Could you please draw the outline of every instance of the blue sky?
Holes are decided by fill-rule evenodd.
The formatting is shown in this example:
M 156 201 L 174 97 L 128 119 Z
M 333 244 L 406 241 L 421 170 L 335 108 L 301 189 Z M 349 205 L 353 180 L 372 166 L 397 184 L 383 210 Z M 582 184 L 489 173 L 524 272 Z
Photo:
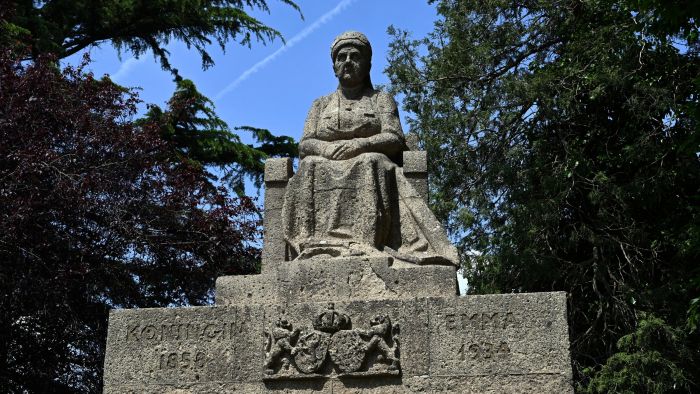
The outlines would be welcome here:
M 275 134 L 285 134 L 299 140 L 307 112 L 313 100 L 334 90 L 337 84 L 332 71 L 329 48 L 335 36 L 347 30 L 359 30 L 367 35 L 373 47 L 372 81 L 376 84 L 385 84 L 389 81 L 383 73 L 386 63 L 389 40 L 386 30 L 389 24 L 413 32 L 415 37 L 422 37 L 432 28 L 436 13 L 426 0 L 298 0 L 305 19 L 301 19 L 298 12 L 276 0 L 269 0 L 270 13 L 252 12 L 264 23 L 279 30 L 288 42 L 286 46 L 280 39 L 266 45 L 254 42 L 250 49 L 231 42 L 224 55 L 215 45 L 211 49 L 216 65 L 204 72 L 196 52 L 179 43 L 169 45 L 171 63 L 184 77 L 194 81 L 199 90 L 214 101 L 218 115 L 232 127 L 246 125 L 269 129 Z M 139 95 L 144 102 L 163 105 L 174 91 L 171 75 L 163 70 L 150 53 L 137 59 L 129 53 L 123 53 L 120 60 L 116 51 L 108 43 L 98 47 L 89 49 L 93 61 L 89 68 L 97 75 L 109 74 L 115 82 L 125 86 L 141 88 Z M 82 57 L 78 53 L 67 61 L 75 62 Z

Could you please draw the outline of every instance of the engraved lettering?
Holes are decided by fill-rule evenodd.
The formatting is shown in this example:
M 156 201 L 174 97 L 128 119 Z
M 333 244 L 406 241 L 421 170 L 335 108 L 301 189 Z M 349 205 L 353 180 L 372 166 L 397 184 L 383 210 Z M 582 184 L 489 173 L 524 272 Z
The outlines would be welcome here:
M 479 345 L 475 344 L 471 344 L 468 348 L 470 352 L 470 357 L 473 359 L 475 359 L 479 357 L 480 353 L 480 349 Z
M 481 360 L 488 360 L 497 357 L 502 357 L 510 353 L 510 349 L 508 345 L 504 340 L 499 343 L 495 344 L 488 342 L 482 342 L 463 344 L 460 346 L 457 352 L 457 359 L 464 362 L 468 358 L 474 360 L 478 359 Z
M 175 368 L 177 363 L 177 353 L 171 353 L 168 355 L 168 359 L 167 364 L 168 368 Z
M 205 354 L 201 352 L 198 352 L 195 357 L 195 363 L 194 361 L 195 368 L 200 369 L 204 367 L 205 366 L 206 358 Z
M 489 343 L 484 343 L 482 346 L 481 352 L 482 356 L 484 359 L 488 359 L 492 357 L 493 353 L 493 344 Z
M 510 327 L 514 327 L 516 326 L 513 312 L 506 312 L 505 316 L 503 320 L 503 327 L 504 329 L 510 326 Z
M 469 318 L 469 326 L 473 327 L 478 324 L 479 320 L 478 317 L 481 316 L 477 313 L 473 313 Z M 462 328 L 468 328 L 466 327 L 468 326 L 463 324 Z
M 181 354 L 181 368 L 185 369 L 189 367 L 190 365 L 190 354 L 189 352 L 185 352 Z
M 157 329 L 153 325 L 149 325 L 144 327 L 141 331 L 141 337 L 144 339 L 148 340 L 152 340 L 156 337 L 157 333 Z
M 174 330 L 176 332 L 174 336 L 175 341 L 176 340 L 180 340 L 181 338 L 181 334 L 183 325 L 182 324 L 178 324 L 176 325 L 172 325 L 171 328 L 171 335 Z
M 126 340 L 129 341 L 129 340 L 138 341 L 140 340 L 139 335 L 139 330 L 140 326 L 136 325 L 127 330 L 127 336 Z
M 496 318 L 499 314 L 496 312 L 492 313 L 483 313 L 482 316 L 482 329 L 496 326 L 495 322 Z
M 203 332 L 206 337 L 210 339 L 213 339 L 218 337 L 222 331 L 222 330 L 215 325 L 213 324 L 207 324 L 204 328 Z
M 206 365 L 206 355 L 202 352 L 198 352 L 194 353 L 185 351 L 186 352 L 172 352 L 159 354 L 159 369 L 177 369 L 184 370 L 191 369 L 196 370 L 204 368 Z
M 188 322 L 187 327 L 187 331 L 186 338 L 187 340 L 192 339 L 196 339 L 197 333 L 200 332 L 199 329 L 199 324 L 195 323 L 193 324 Z

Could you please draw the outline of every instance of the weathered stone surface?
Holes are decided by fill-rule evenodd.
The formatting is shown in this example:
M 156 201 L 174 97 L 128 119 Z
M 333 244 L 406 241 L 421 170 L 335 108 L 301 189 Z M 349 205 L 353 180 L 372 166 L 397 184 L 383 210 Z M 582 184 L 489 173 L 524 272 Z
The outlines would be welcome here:
M 177 386 L 205 382 L 258 382 L 259 367 L 263 360 L 260 351 L 260 342 L 263 318 L 263 309 L 247 307 L 230 307 L 224 308 L 199 307 L 195 308 L 122 310 L 113 310 L 110 315 L 104 381 L 107 392 L 119 392 L 121 385 L 144 385 Z
M 346 32 L 336 38 L 331 51 L 339 86 L 337 90 L 314 101 L 307 117 L 299 147 L 301 161 L 297 172 L 288 182 L 282 212 L 285 239 L 290 260 L 302 260 L 319 258 L 361 256 L 389 256 L 419 265 L 429 264 L 458 265 L 459 261 L 456 250 L 447 237 L 445 231 L 426 205 L 425 158 L 419 153 L 407 156 L 408 169 L 399 167 L 401 153 L 407 149 L 395 101 L 389 94 L 374 89 L 370 80 L 371 46 L 367 38 L 359 32 Z M 406 171 L 414 176 L 410 180 L 405 176 Z
M 427 174 L 427 152 L 423 151 L 404 151 L 403 154 L 403 168 L 404 174 Z
M 279 360 L 287 358 L 288 363 L 266 365 L 265 358 L 271 348 L 269 338 L 262 334 L 283 320 L 300 333 L 320 332 L 338 319 L 326 316 L 323 325 L 316 318 L 329 311 L 328 303 L 300 303 L 287 305 L 206 307 L 175 309 L 152 309 L 113 312 L 110 317 L 105 380 L 105 389 L 107 393 L 144 392 L 260 392 L 297 388 L 302 392 L 321 390 L 332 392 L 386 392 L 563 393 L 572 392 L 564 293 L 538 293 L 527 294 L 372 301 L 336 302 L 331 309 L 348 317 L 351 325 L 339 324 L 334 334 L 342 345 L 335 348 L 336 359 L 331 356 L 333 340 L 323 342 L 318 358 L 308 356 L 320 347 L 291 339 L 289 353 L 280 352 Z M 389 317 L 394 328 L 388 348 L 399 350 L 395 353 L 401 373 L 391 376 L 390 361 L 377 345 L 367 352 L 372 322 L 377 316 Z M 298 368 L 295 359 L 296 355 L 306 367 Z M 301 349 L 291 353 L 290 349 L 297 346 Z
M 570 378 L 568 331 L 566 317 L 566 302 L 564 293 L 534 293 L 502 296 L 474 296 L 451 299 L 434 299 L 430 301 L 431 360 L 430 375 L 464 375 L 473 376 L 496 375 L 554 374 Z
M 264 177 L 266 190 L 264 204 L 264 214 L 263 225 L 264 231 L 262 259 L 263 271 L 267 271 L 268 267 L 288 259 L 283 231 L 282 210 L 285 192 L 288 181 L 293 174 L 292 160 L 288 158 L 271 158 L 266 160 Z
M 279 290 L 276 270 L 268 269 L 264 273 L 257 275 L 224 276 L 217 278 L 216 285 L 216 305 L 248 305 L 275 304 L 281 301 L 279 298 Z
M 292 160 L 289 158 L 270 158 L 266 160 L 265 166 L 264 179 L 266 185 L 276 182 L 286 183 L 293 174 Z
M 266 272 L 261 275 L 235 276 L 219 277 L 216 286 L 216 305 L 226 305 L 258 303 L 262 304 L 339 301 L 390 299 L 404 299 L 428 297 L 437 297 L 457 294 L 457 287 L 455 269 L 449 266 L 418 266 L 406 264 L 400 266 L 395 262 L 390 266 L 391 258 L 364 258 L 356 257 L 282 263 L 276 266 L 277 272 Z
M 403 165 L 402 170 L 404 175 L 412 187 L 416 190 L 423 200 L 427 202 L 428 194 L 427 163 L 427 152 L 423 151 L 403 151 Z
M 538 375 L 503 375 L 464 377 L 437 377 L 421 376 L 397 378 L 365 379 L 345 379 L 332 381 L 332 393 L 337 394 L 375 394 L 431 393 L 497 394 L 525 394 L 540 393 L 555 394 L 572 393 L 571 382 L 559 376 L 542 374 Z
M 263 273 L 259 275 L 220 277 L 216 285 L 216 307 L 173 308 L 112 311 L 110 315 L 104 377 L 105 393 L 453 393 L 572 393 L 565 294 L 561 293 L 518 294 L 458 297 L 454 265 L 460 260 L 440 224 L 427 207 L 427 158 L 424 152 L 406 152 L 396 105 L 390 95 L 374 90 L 369 80 L 370 45 L 365 36 L 352 31 L 335 38 L 331 51 L 340 87 L 336 92 L 315 101 L 308 115 L 300 148 L 302 160 L 299 172 L 293 176 L 291 159 L 270 159 L 266 162 Z

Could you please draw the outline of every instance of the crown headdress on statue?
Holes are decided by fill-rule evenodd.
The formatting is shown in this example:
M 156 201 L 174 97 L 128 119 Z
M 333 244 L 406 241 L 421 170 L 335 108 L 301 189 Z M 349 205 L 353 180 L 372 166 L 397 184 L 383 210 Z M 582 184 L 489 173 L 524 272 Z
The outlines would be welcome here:
M 347 31 L 337 36 L 334 40 L 331 46 L 331 58 L 335 60 L 335 56 L 340 49 L 342 47 L 346 45 L 352 45 L 359 48 L 365 52 L 369 59 L 371 59 L 372 53 L 372 49 L 369 41 L 367 37 L 362 33 L 355 31 Z

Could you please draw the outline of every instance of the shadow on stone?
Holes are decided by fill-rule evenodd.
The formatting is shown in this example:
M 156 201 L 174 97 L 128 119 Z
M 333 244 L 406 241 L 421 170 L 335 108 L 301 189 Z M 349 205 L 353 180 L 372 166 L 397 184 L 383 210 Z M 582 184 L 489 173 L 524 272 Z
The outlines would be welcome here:
M 389 377 L 366 379 L 350 377 L 341 377 L 338 381 L 344 388 L 353 389 L 365 389 L 384 388 L 391 391 L 391 386 L 401 387 L 403 384 L 402 378 L 398 376 L 396 377 Z
M 264 381 L 265 390 L 274 391 L 302 390 L 315 391 L 322 391 L 328 382 L 328 379 L 316 379 L 310 380 L 296 379 L 294 380 Z

